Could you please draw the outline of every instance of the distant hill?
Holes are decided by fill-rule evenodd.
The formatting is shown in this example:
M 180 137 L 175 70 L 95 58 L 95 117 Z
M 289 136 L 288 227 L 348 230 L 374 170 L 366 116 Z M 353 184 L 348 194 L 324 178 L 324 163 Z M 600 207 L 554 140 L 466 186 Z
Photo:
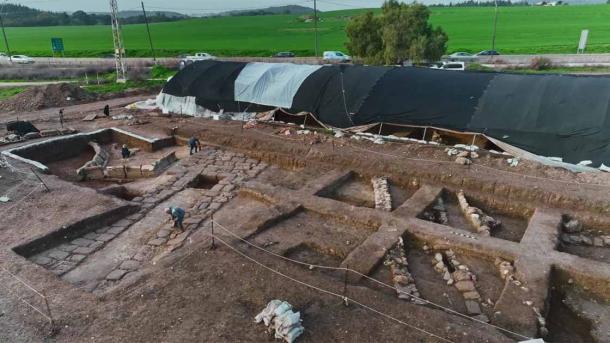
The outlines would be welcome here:
M 168 18 L 176 19 L 180 19 L 189 18 L 189 16 L 181 13 L 169 11 L 153 11 L 147 10 L 147 16 L 164 16 Z M 142 16 L 142 11 L 135 11 L 119 11 L 119 18 L 129 18 Z M 90 14 L 99 15 L 109 15 L 109 12 L 89 12 Z
M 297 15 L 308 14 L 313 12 L 313 8 L 297 5 L 289 5 L 285 6 L 280 6 L 251 10 L 244 10 L 223 12 L 218 15 L 223 16 L 245 16 L 268 15 L 273 15 L 286 14 Z
M 49 26 L 69 26 L 110 25 L 110 15 L 107 13 L 87 13 L 81 10 L 70 13 L 45 11 L 21 5 L 11 4 L 5 4 L 3 7 L 3 17 L 4 25 L 10 27 L 26 27 Z M 153 11 L 147 13 L 149 22 L 165 22 L 181 20 L 189 16 L 174 12 L 163 12 Z M 122 24 L 129 24 L 144 23 L 144 18 L 141 11 L 124 11 L 122 14 Z

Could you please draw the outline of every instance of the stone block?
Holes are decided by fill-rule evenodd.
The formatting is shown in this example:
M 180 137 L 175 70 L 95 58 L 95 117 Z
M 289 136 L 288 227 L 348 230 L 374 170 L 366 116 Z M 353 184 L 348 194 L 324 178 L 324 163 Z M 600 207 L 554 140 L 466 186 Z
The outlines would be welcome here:
M 78 263 L 80 262 L 86 258 L 86 255 L 77 254 L 73 254 L 75 255 L 70 256 L 69 260 L 73 262 Z
M 108 231 L 109 234 L 112 234 L 117 235 L 124 231 L 127 227 L 125 226 L 112 226 Z
M 467 280 L 463 281 L 459 281 L 455 283 L 455 287 L 461 292 L 469 292 L 476 291 L 476 289 L 474 283 L 474 282 Z
M 167 238 L 158 238 L 151 240 L 146 244 L 153 246 L 160 246 L 166 243 L 167 242 Z
M 106 276 L 106 279 L 110 281 L 117 281 L 121 279 L 127 272 L 128 271 L 120 269 L 116 269 L 110 273 Z
M 69 256 L 71 254 L 70 253 L 60 250 L 55 248 L 55 249 L 48 250 L 46 253 L 46 256 L 57 260 L 62 260 Z
M 106 227 L 99 229 L 95 231 L 98 234 L 103 234 L 108 232 L 110 228 L 111 227 Z
M 82 238 L 78 238 L 72 241 L 71 242 L 71 243 L 79 246 L 80 247 L 87 247 L 95 242 L 96 241 L 88 239 Z
M 119 268 L 123 270 L 131 271 L 136 270 L 140 267 L 140 262 L 133 260 L 126 260 L 121 264 Z
M 83 236 L 83 238 L 95 241 L 99 236 L 99 234 L 92 232 L 93 233 L 89 233 Z
M 469 300 L 479 300 L 480 298 L 480 294 L 476 291 L 471 291 L 469 292 L 464 292 L 463 295 L 464 299 Z
M 111 240 L 115 237 L 115 235 L 107 233 L 106 234 L 102 234 L 97 237 L 97 241 L 103 242 L 107 242 Z
M 78 245 L 70 244 L 62 244 L 56 248 L 62 251 L 64 251 L 69 253 L 73 251 L 77 248 L 78 248 Z
M 466 310 L 469 315 L 477 315 L 481 314 L 481 311 L 480 306 L 478 302 L 473 300 L 466 300 L 465 302 Z
M 78 254 L 87 255 L 95 251 L 95 248 L 87 247 L 80 247 L 74 250 L 74 254 Z
M 134 260 L 142 262 L 148 260 L 152 257 L 154 252 L 152 247 L 145 245 L 146 246 L 142 246 L 133 258 Z
M 126 176 L 123 166 L 110 166 L 105 169 L 105 175 L 110 178 L 121 179 L 125 178 Z
M 38 255 L 33 258 L 32 259 L 33 262 L 39 265 L 46 266 L 47 266 L 55 262 L 55 260 L 51 258 L 42 255 Z
M 157 238 L 165 238 L 170 236 L 171 230 L 167 229 L 160 229 L 157 233 Z

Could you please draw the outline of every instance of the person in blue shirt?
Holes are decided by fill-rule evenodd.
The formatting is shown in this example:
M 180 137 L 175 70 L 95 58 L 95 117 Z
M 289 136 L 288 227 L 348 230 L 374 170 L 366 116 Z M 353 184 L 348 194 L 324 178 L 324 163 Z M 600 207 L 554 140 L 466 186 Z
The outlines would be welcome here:
M 179 229 L 184 230 L 183 223 L 184 218 L 185 214 L 185 210 L 181 208 L 172 206 L 171 206 L 167 208 L 166 207 L 165 212 L 171 216 L 171 218 L 174 222 L 174 227 Z

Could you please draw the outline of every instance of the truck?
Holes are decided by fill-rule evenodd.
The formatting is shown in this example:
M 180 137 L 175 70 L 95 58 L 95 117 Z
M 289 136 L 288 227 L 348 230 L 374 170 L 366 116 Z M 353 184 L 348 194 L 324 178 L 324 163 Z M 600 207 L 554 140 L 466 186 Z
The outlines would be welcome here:
M 180 60 L 180 67 L 182 68 L 186 66 L 195 62 L 209 60 L 216 60 L 216 57 L 208 53 L 203 52 L 199 52 L 194 55 L 188 56 L 185 57 Z

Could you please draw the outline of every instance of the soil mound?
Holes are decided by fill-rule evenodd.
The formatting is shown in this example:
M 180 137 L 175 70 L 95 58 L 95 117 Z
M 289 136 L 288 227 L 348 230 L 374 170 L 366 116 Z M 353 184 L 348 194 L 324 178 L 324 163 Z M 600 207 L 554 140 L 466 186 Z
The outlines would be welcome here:
M 25 112 L 39 110 L 47 108 L 68 106 L 86 101 L 92 101 L 96 99 L 96 95 L 85 90 L 74 84 L 65 83 L 42 86 L 29 88 L 23 92 L 3 101 L 0 102 L 0 111 L 7 112 Z

